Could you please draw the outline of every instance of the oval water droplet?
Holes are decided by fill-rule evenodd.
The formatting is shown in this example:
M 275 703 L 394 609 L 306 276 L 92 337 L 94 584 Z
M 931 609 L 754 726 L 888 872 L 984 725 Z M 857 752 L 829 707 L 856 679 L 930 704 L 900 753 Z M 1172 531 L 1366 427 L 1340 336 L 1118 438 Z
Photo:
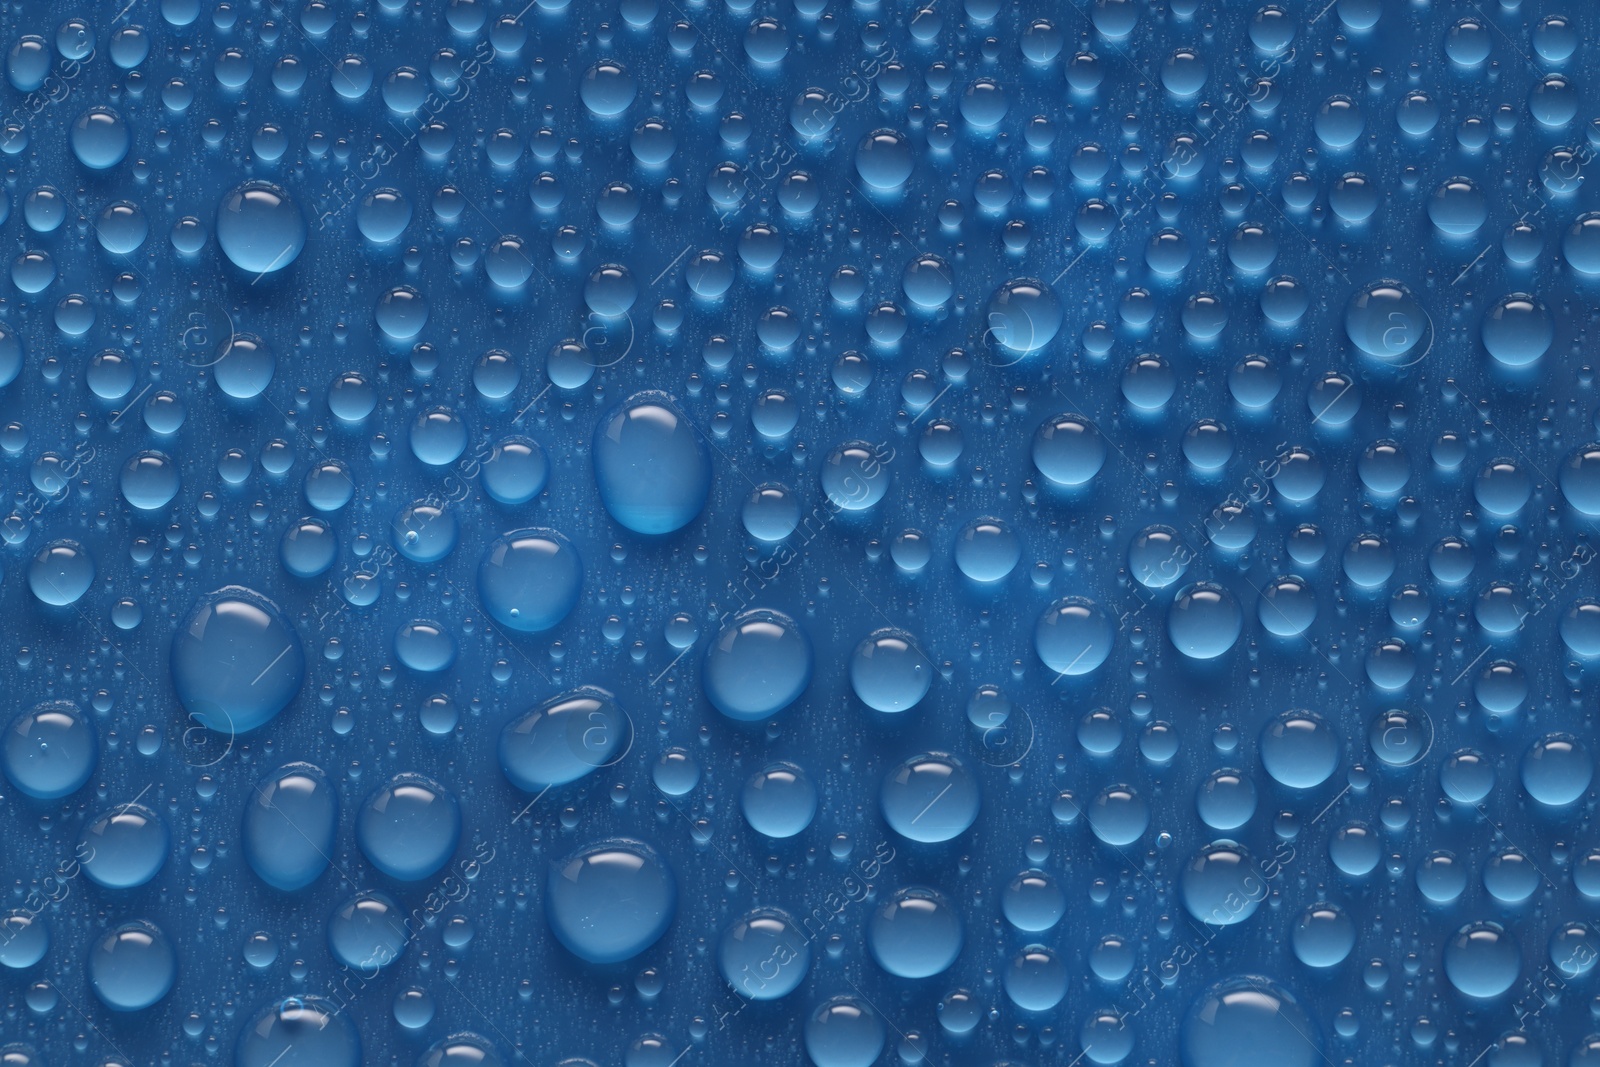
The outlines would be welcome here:
M 273 720 L 298 694 L 305 677 L 305 659 L 300 639 L 275 603 L 249 588 L 232 584 L 203 597 L 186 618 L 173 641 L 170 662 L 174 688 L 186 712 L 205 728 L 230 737 L 250 732 Z

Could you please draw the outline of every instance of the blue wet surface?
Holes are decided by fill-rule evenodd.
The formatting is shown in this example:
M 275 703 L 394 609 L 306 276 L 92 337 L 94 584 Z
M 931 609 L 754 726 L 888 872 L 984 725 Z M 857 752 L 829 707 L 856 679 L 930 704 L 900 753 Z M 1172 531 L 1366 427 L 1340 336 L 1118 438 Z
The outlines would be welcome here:
M 0 600 L 6 619 L 0 1046 L 7 1064 L 605 1064 L 1187 1064 L 1597 1063 L 1600 854 L 1592 826 L 1600 438 L 1591 359 L 1600 223 L 1588 177 L 1600 132 L 1591 77 L 1600 17 L 1582 4 L 1298 3 L 884 4 L 219 4 L 135 2 L 5 9 L 0 221 L 10 267 L 0 287 Z

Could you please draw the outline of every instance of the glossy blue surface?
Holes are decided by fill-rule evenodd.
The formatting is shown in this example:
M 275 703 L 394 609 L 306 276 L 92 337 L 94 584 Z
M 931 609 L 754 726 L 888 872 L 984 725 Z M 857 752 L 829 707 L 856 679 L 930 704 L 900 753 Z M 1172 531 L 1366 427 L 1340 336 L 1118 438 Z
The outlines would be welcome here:
M 1600 13 L 1579 2 L 1089 0 L 1073 3 L 686 0 L 36 3 L 0 10 L 0 488 L 0 831 L 0 1061 L 9 1066 L 585 1065 L 1422 1064 L 1516 1067 L 1599 1062 L 1600 840 L 1593 827 L 1600 434 L 1592 346 L 1600 278 L 1600 204 L 1592 187 Z

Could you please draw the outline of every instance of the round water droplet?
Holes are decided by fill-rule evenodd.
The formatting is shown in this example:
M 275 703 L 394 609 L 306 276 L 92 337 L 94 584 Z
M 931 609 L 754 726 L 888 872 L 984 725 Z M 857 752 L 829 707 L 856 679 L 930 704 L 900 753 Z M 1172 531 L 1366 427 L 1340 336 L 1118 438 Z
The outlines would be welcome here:
M 1313 117 L 1313 127 L 1319 140 L 1330 149 L 1341 149 L 1352 145 L 1363 134 L 1365 123 L 1359 105 L 1348 97 L 1336 94 L 1322 103 Z
M 1253 916 L 1266 895 L 1266 884 L 1248 849 L 1231 841 L 1214 841 L 1197 852 L 1182 872 L 1182 894 L 1185 908 L 1199 920 L 1214 926 L 1232 926 Z
M 938 843 L 953 839 L 971 827 L 978 815 L 981 799 L 979 785 L 965 765 L 955 756 L 938 752 L 929 752 L 906 760 L 887 774 L 880 789 L 880 806 L 885 819 L 894 831 L 910 840 L 923 843 Z
M 871 1007 L 860 999 L 849 996 L 835 996 L 818 1007 L 806 1021 L 803 1031 L 803 1041 L 808 1056 L 815 1067 L 869 1067 L 878 1062 L 886 1044 L 887 1030 L 883 1021 Z
M 412 219 L 413 211 L 410 203 L 400 191 L 390 188 L 382 188 L 367 194 L 357 207 L 356 214 L 357 225 L 363 236 L 375 244 L 388 244 L 399 239 Z
M 793 703 L 810 683 L 814 658 L 809 638 L 797 622 L 783 613 L 765 609 L 755 609 L 739 613 L 724 627 L 706 653 L 701 681 L 708 699 L 724 715 L 740 721 L 753 722 L 768 719 Z
M 1592 926 L 1585 922 L 1569 922 L 1561 925 L 1551 936 L 1549 944 L 1549 957 L 1564 978 L 1578 977 L 1591 972 L 1600 956 L 1600 940 Z
M 858 645 L 851 659 L 850 674 L 852 689 L 860 700 L 875 710 L 891 713 L 901 712 L 916 706 L 928 692 L 934 676 L 934 666 L 910 633 L 886 627 L 872 634 Z
M 217 210 L 216 234 L 219 245 L 229 260 L 242 271 L 257 277 L 279 271 L 291 265 L 303 250 L 307 237 L 307 224 L 299 207 L 284 189 L 265 181 L 253 180 L 239 185 L 223 198 Z
M 405 558 L 420 563 L 433 563 L 446 558 L 455 547 L 459 532 L 459 523 L 453 510 L 439 504 L 420 501 L 400 511 L 391 523 L 389 532 L 391 543 Z
M 896 890 L 875 912 L 867 927 L 867 942 L 874 959 L 890 974 L 907 978 L 924 978 L 944 972 L 955 962 L 965 941 L 960 911 L 946 896 L 933 888 L 913 886 Z
M 401 663 L 412 670 L 425 673 L 434 673 L 446 670 L 453 664 L 456 654 L 455 640 L 442 624 L 434 620 L 418 619 L 405 623 L 397 629 L 394 641 L 395 654 Z
M 102 936 L 90 950 L 87 966 L 91 987 L 99 999 L 110 1009 L 121 1012 L 139 1011 L 150 1007 L 167 995 L 176 980 L 177 960 L 176 952 L 163 932 L 153 924 L 145 921 L 133 921 L 122 925 Z
M 241 1031 L 235 1053 L 235 1067 L 360 1067 L 362 1053 L 357 1029 L 343 1003 L 318 996 L 296 996 L 271 1003 L 257 1013 Z
M 1221 832 L 1233 831 L 1245 825 L 1255 813 L 1257 801 L 1256 789 L 1252 780 L 1240 771 L 1224 768 L 1212 772 L 1202 783 L 1197 794 L 1196 805 L 1201 819 L 1209 828 Z
M 811 778 L 799 765 L 787 761 L 772 764 L 750 776 L 745 782 L 741 795 L 741 806 L 745 819 L 753 829 L 769 838 L 784 839 L 798 835 L 811 824 L 818 806 L 818 790 Z
M 1558 479 L 1563 498 L 1578 513 L 1586 517 L 1600 517 L 1600 443 L 1593 443 L 1576 449 L 1568 455 L 1559 470 Z
M 75 604 L 86 594 L 93 583 L 96 571 L 93 560 L 86 549 L 75 541 L 59 540 L 48 543 L 37 552 L 29 564 L 27 575 L 29 589 L 41 603 L 55 607 L 65 607 Z
M 120 472 L 120 486 L 124 499 L 135 508 L 148 511 L 163 508 L 177 495 L 180 487 L 180 475 L 178 465 L 164 453 L 152 450 L 138 453 L 128 459 Z
M 81 113 L 70 128 L 69 137 L 71 148 L 78 161 L 91 170 L 102 171 L 115 167 L 126 158 L 132 143 L 132 136 L 128 124 L 119 113 L 110 107 L 94 106 Z
M 356 840 L 367 860 L 384 873 L 400 881 L 417 881 L 435 874 L 450 860 L 459 842 L 462 826 L 461 811 L 454 796 L 433 780 L 417 773 L 400 773 L 367 797 L 356 817 Z
M 1458 803 L 1475 804 L 1487 797 L 1494 787 L 1495 773 L 1492 763 L 1482 755 L 1469 749 L 1462 749 L 1449 757 L 1442 766 L 1440 772 L 1441 785 L 1448 796 Z
M 1187 657 L 1199 660 L 1215 659 L 1232 648 L 1242 631 L 1243 617 L 1241 609 L 1231 593 L 1221 586 L 1210 582 L 1199 582 L 1189 586 L 1176 597 L 1168 613 L 1168 631 L 1174 646 Z
M 31 967 L 43 959 L 50 945 L 49 929 L 42 917 L 28 910 L 18 909 L 0 917 L 0 966 L 18 970 Z
M 831 503 L 840 509 L 848 511 L 862 511 L 874 507 L 886 494 L 892 478 L 881 448 L 864 441 L 850 441 L 837 446 L 828 455 L 821 472 L 821 483 Z
M 84 873 L 97 884 L 114 889 L 131 888 L 145 884 L 155 877 L 165 862 L 171 846 L 171 836 L 166 824 L 158 814 L 140 804 L 128 803 L 101 815 L 87 825 L 79 836 L 78 852 Z
M 1066 895 L 1052 876 L 1040 870 L 1027 870 L 1016 875 L 1007 885 L 1001 896 L 1001 909 L 1007 921 L 1016 929 L 1026 932 L 1041 932 L 1055 926 L 1066 912 Z
M 497 502 L 508 505 L 516 505 L 528 502 L 543 492 L 549 479 L 550 464 L 542 447 L 531 438 L 514 435 L 499 440 L 481 466 L 481 477 L 485 491 Z
M 1443 959 L 1445 973 L 1456 990 L 1468 998 L 1485 999 L 1497 997 L 1509 990 L 1516 981 L 1521 969 L 1521 955 L 1519 947 L 1502 926 L 1492 922 L 1475 922 L 1464 926 L 1445 944 Z
M 1115 639 L 1115 624 L 1102 608 L 1086 597 L 1063 597 L 1050 605 L 1038 618 L 1034 631 L 1034 649 L 1047 668 L 1061 676 L 1074 676 L 1088 674 L 1099 668 L 1109 656 Z
M 776 908 L 759 908 L 747 913 L 724 930 L 718 943 L 717 965 L 725 980 L 741 995 L 752 1000 L 775 1000 L 787 995 L 800 985 L 810 968 L 812 957 L 811 943 L 803 930 L 788 913 Z
M 401 907 L 392 897 L 378 891 L 362 891 L 338 907 L 327 923 L 328 946 L 336 960 L 368 977 L 399 958 L 410 939 Z
M 1488 205 L 1484 194 L 1470 178 L 1455 177 L 1447 180 L 1437 187 L 1428 204 L 1428 214 L 1436 229 L 1448 237 L 1467 237 L 1477 232 L 1488 217 Z
M 1578 273 L 1589 276 L 1600 275 L 1600 212 L 1590 211 L 1579 215 L 1564 234 L 1562 244 L 1562 253 L 1568 264 Z
M 1018 278 L 1005 283 L 991 297 L 987 308 L 986 335 L 1007 352 L 1018 357 L 1041 350 L 1055 339 L 1064 321 L 1064 310 L 1058 297 L 1046 283 L 1033 278 Z
M 741 518 L 746 532 L 758 540 L 769 543 L 782 541 L 795 531 L 801 520 L 801 503 L 797 495 L 780 483 L 766 483 L 756 487 L 746 499 L 741 510 Z
M 583 582 L 583 565 L 575 546 L 562 534 L 546 527 L 511 531 L 495 539 L 486 550 L 478 568 L 478 591 L 485 611 L 499 624 L 518 632 L 530 633 L 548 630 L 563 622 L 578 604 Z
M 635 81 L 630 72 L 619 62 L 608 58 L 592 65 L 585 74 L 580 85 L 579 94 L 585 106 L 593 115 L 604 118 L 614 117 L 625 112 L 634 100 L 637 92 Z
M 677 885 L 671 869 L 652 847 L 640 841 L 618 838 L 590 845 L 560 864 L 552 865 L 546 881 L 546 914 L 552 933 L 570 952 L 591 963 L 606 964 L 632 959 L 659 940 L 673 920 L 677 903 Z
M 383 293 L 374 309 L 374 321 L 385 336 L 395 342 L 410 341 L 420 334 L 429 320 L 430 310 L 426 297 L 412 286 L 402 285 L 390 289 Z
M 1008 998 L 1018 1007 L 1026 1011 L 1045 1012 L 1055 1008 L 1065 996 L 1069 981 L 1066 965 L 1052 949 L 1037 944 L 1023 949 L 1014 956 L 1003 973 L 1003 985 Z
M 674 797 L 687 795 L 700 783 L 701 773 L 699 766 L 688 752 L 679 747 L 664 751 L 652 769 L 652 780 L 663 793 Z
M 889 129 L 878 129 L 867 134 L 860 141 L 855 152 L 855 164 L 858 175 L 869 188 L 882 192 L 889 192 L 901 189 L 914 170 L 915 158 L 911 143 L 903 134 Z
M 1593 780 L 1594 764 L 1587 747 L 1573 735 L 1553 732 L 1534 742 L 1524 754 L 1521 765 L 1521 776 L 1524 788 L 1534 800 L 1551 807 L 1563 807 L 1574 803 L 1584 796 Z
M 1587 658 L 1600 657 L 1600 601 L 1593 598 L 1580 598 L 1571 605 L 1563 615 L 1559 625 L 1560 632 L 1564 645 L 1575 655 Z
M 1150 824 L 1150 809 L 1148 803 L 1135 789 L 1126 785 L 1112 785 L 1103 789 L 1085 811 L 1093 832 L 1099 840 L 1119 848 L 1133 843 L 1143 836 Z
M 1184 1067 L 1239 1067 L 1246 1063 L 1270 1062 L 1277 1067 L 1315 1067 L 1323 1062 L 1318 1028 L 1299 1001 L 1276 981 L 1261 975 L 1240 975 L 1212 985 L 1196 998 L 1183 1017 L 1179 1036 Z
M 1286 787 L 1297 789 L 1310 789 L 1322 784 L 1331 776 L 1339 764 L 1340 746 L 1338 735 L 1320 715 L 1310 711 L 1290 710 L 1279 714 L 1266 725 L 1261 735 L 1260 748 L 1262 764 L 1273 779 Z
M 264 392 L 273 378 L 276 368 L 276 358 L 270 347 L 259 336 L 243 333 L 231 333 L 218 349 L 212 364 L 212 373 L 219 388 L 229 396 L 238 399 L 250 399 Z
M 1512 293 L 1498 301 L 1485 312 L 1481 332 L 1485 348 L 1497 363 L 1510 368 L 1524 367 L 1540 359 L 1549 349 L 1554 338 L 1555 323 L 1551 313 L 1537 297 L 1523 293 Z
M 1419 892 L 1429 901 L 1435 903 L 1449 903 L 1458 899 L 1468 886 L 1468 875 L 1464 865 L 1451 853 L 1444 851 L 1436 851 L 1424 859 L 1417 869 L 1416 881 Z
M 1419 761 L 1431 746 L 1433 734 L 1431 726 L 1426 718 L 1405 709 L 1392 709 L 1382 713 L 1373 720 L 1368 732 L 1369 742 L 1374 753 L 1386 765 L 1398 767 L 1410 766 Z
M 1344 322 L 1347 335 L 1360 351 L 1392 365 L 1406 366 L 1425 353 L 1432 340 L 1432 319 L 1408 288 L 1398 281 L 1380 280 L 1358 291 L 1347 306 Z
M 1021 542 L 1005 521 L 991 517 L 981 517 L 968 522 L 957 534 L 955 549 L 956 563 L 961 572 L 974 581 L 986 583 L 999 581 L 1009 575 L 1020 560 L 1022 552 Z
M 1045 421 L 1036 432 L 1032 446 L 1032 461 L 1043 476 L 1056 485 L 1074 487 L 1086 484 L 1102 469 L 1107 453 L 1106 445 L 1097 428 L 1085 417 L 1072 414 L 1061 414 Z
M 186 712 L 206 729 L 231 737 L 257 729 L 274 719 L 298 694 L 305 676 L 305 659 L 299 638 L 273 602 L 244 586 L 225 586 L 201 599 L 183 623 L 173 641 L 170 662 L 175 691 Z
M 417 1067 L 504 1067 L 504 1060 L 495 1052 L 488 1038 L 469 1032 L 460 1032 L 445 1037 L 433 1044 L 419 1059 Z M 624 1067 L 634 1067 L 630 1062 Z
M 98 760 L 98 737 L 92 722 L 70 701 L 52 701 L 40 704 L 14 718 L 3 736 L 3 764 L 6 776 L 17 789 L 37 799 L 52 800 L 72 794 L 84 785 L 93 772 Z
M 1291 929 L 1291 942 L 1296 957 L 1309 967 L 1326 968 L 1336 966 L 1347 958 L 1356 941 L 1355 921 L 1341 908 L 1334 904 L 1320 902 L 1307 906 Z
M 1267 583 L 1258 602 L 1258 617 L 1263 627 L 1273 634 L 1282 637 L 1295 637 L 1305 632 L 1316 618 L 1317 606 L 1315 595 L 1305 580 L 1295 575 L 1285 575 Z

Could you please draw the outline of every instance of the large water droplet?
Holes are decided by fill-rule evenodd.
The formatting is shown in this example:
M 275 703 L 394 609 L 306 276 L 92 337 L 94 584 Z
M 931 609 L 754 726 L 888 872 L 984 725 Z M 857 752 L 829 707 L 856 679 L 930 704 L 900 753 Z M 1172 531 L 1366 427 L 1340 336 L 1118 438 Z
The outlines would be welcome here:
M 273 602 L 244 586 L 226 586 L 201 599 L 173 639 L 170 663 L 175 690 L 185 710 L 205 728 L 230 736 L 256 730 L 276 717 L 297 695 L 305 676 L 305 659 L 299 638 Z
M 704 508 L 713 482 L 710 456 L 698 432 L 666 393 L 648 391 L 635 394 L 601 421 L 595 434 L 594 455 L 596 481 L 602 501 L 612 518 L 624 527 L 642 534 L 672 534 L 694 520 Z
M 1168 630 L 1174 646 L 1183 654 L 1193 659 L 1204 660 L 1214 659 L 1231 649 L 1241 633 L 1243 617 L 1236 599 L 1222 586 L 1209 582 L 1199 582 L 1188 587 L 1175 599 L 1168 615 Z
M 923 843 L 936 843 L 951 840 L 968 830 L 977 818 L 981 796 L 978 783 L 962 761 L 947 753 L 929 752 L 906 760 L 887 774 L 880 789 L 880 806 L 885 819 L 894 831 L 910 840 Z
M 362 891 L 338 907 L 328 921 L 327 932 L 329 948 L 336 960 L 367 977 L 398 959 L 411 938 L 400 905 L 388 895 L 374 891 Z
M 1018 278 L 1005 283 L 991 296 L 987 311 L 987 335 L 1007 352 L 1020 356 L 1040 350 L 1053 341 L 1065 320 L 1061 301 L 1047 284 L 1036 279 Z
M 1502 926 L 1492 922 L 1475 922 L 1463 926 L 1445 946 L 1443 956 L 1444 971 L 1457 991 L 1470 998 L 1485 999 L 1497 997 L 1511 988 L 1521 970 L 1521 955 L 1519 947 Z
M 246 859 L 259 878 L 276 889 L 291 892 L 311 885 L 329 866 L 338 827 L 338 794 L 319 767 L 304 762 L 287 764 L 258 783 L 245 809 L 241 839 Z
M 410 772 L 398 774 L 368 797 L 356 816 L 356 840 L 367 860 L 384 873 L 400 881 L 417 881 L 435 874 L 449 861 L 459 843 L 462 823 L 460 807 L 454 796 L 432 779 Z
M 752 775 L 746 780 L 741 795 L 741 809 L 751 828 L 769 838 L 784 839 L 797 835 L 811 824 L 818 806 L 818 790 L 811 778 L 799 765 L 788 762 L 777 762 Z
M 878 711 L 892 713 L 902 712 L 916 706 L 928 692 L 934 678 L 934 665 L 921 649 L 913 635 L 901 630 L 886 628 L 872 634 L 857 646 L 850 663 L 851 686 L 857 697 L 868 706 Z
M 501 767 L 507 778 L 518 788 L 537 794 L 550 787 L 567 784 L 614 762 L 632 741 L 632 722 L 608 691 L 594 687 L 586 687 L 554 697 L 506 725 L 501 735 L 498 752 Z
M 1037 654 L 1049 669 L 1062 676 L 1077 676 L 1091 673 L 1102 665 L 1110 654 L 1115 637 L 1115 625 L 1108 615 L 1094 602 L 1085 597 L 1063 597 L 1053 603 L 1039 616 L 1034 629 L 1034 643 Z
M 114 889 L 131 888 L 145 884 L 155 877 L 165 862 L 171 846 L 171 836 L 165 823 L 157 813 L 139 804 L 129 802 L 101 815 L 85 827 L 79 838 L 79 852 L 84 873 L 97 884 Z
M 274 1002 L 259 1011 L 241 1031 L 235 1054 L 235 1067 L 360 1067 L 361 1046 L 356 1026 L 342 1003 L 318 996 L 297 996 Z
M 75 705 L 67 701 L 53 701 L 40 704 L 16 717 L 4 733 L 2 752 L 6 776 L 17 789 L 35 798 L 49 800 L 67 796 L 81 788 L 93 772 L 98 760 L 97 732 L 92 723 Z
M 96 571 L 92 557 L 82 545 L 72 540 L 59 540 L 48 543 L 37 552 L 29 564 L 27 575 L 29 589 L 41 603 L 55 607 L 65 607 L 75 604 L 86 594 L 93 583 Z
M 1279 984 L 1264 976 L 1242 975 L 1214 984 L 1197 997 L 1183 1017 L 1180 1034 L 1183 1067 L 1240 1067 L 1267 1062 L 1279 1067 L 1315 1067 L 1324 1061 L 1317 1027 L 1298 1000 Z
M 741 995 L 752 1000 L 776 1000 L 796 989 L 810 969 L 812 954 L 810 941 L 806 933 L 787 912 L 774 908 L 760 908 L 746 914 L 725 929 L 718 943 L 717 956 L 718 967 L 725 980 Z
M 835 996 L 819 1006 L 806 1021 L 803 1031 L 803 1041 L 808 1057 L 816 1067 L 870 1067 L 878 1061 L 886 1043 L 887 1031 L 883 1021 L 871 1007 L 860 999 L 849 996 Z
M 1185 908 L 1198 920 L 1216 926 L 1227 926 L 1242 922 L 1254 914 L 1265 896 L 1262 876 L 1250 853 L 1242 846 L 1230 841 L 1218 841 L 1199 850 L 1184 869 L 1181 884 Z
M 140 920 L 126 923 L 104 935 L 91 948 L 87 964 L 91 987 L 102 1002 L 114 1011 L 129 1012 L 146 1009 L 164 998 L 175 983 L 177 971 L 177 954 L 165 934 L 152 923 Z
M 552 932 L 569 951 L 590 963 L 605 964 L 631 959 L 661 939 L 676 913 L 677 889 L 672 870 L 653 848 L 640 841 L 622 838 L 603 841 L 584 848 L 559 865 L 552 865 L 546 883 L 546 915 Z
M 511 531 L 492 541 L 478 566 L 478 591 L 485 610 L 497 623 L 519 632 L 539 632 L 551 629 L 566 619 L 578 602 L 583 580 L 583 567 L 578 551 L 567 537 L 546 527 Z
M 755 609 L 741 613 L 730 620 L 707 651 L 703 671 L 703 685 L 708 699 L 723 714 L 733 719 L 752 722 L 768 719 L 793 703 L 811 682 L 813 655 L 810 640 L 797 622 L 783 613 L 765 609 Z
M 1261 760 L 1269 775 L 1282 785 L 1297 789 L 1314 788 L 1328 779 L 1339 764 L 1340 742 L 1335 732 L 1321 716 L 1309 711 L 1290 710 L 1282 713 L 1269 722 L 1263 730 L 1260 743 Z
M 307 237 L 307 224 L 299 207 L 282 188 L 265 181 L 253 180 L 237 186 L 220 203 L 217 212 L 216 236 L 222 251 L 235 266 L 251 275 L 259 276 L 282 270 L 294 262 L 304 247 Z
M 933 888 L 912 886 L 896 890 L 875 912 L 867 926 L 867 942 L 874 958 L 890 974 L 907 978 L 924 978 L 944 972 L 956 961 L 965 940 L 960 912 L 945 895 Z

